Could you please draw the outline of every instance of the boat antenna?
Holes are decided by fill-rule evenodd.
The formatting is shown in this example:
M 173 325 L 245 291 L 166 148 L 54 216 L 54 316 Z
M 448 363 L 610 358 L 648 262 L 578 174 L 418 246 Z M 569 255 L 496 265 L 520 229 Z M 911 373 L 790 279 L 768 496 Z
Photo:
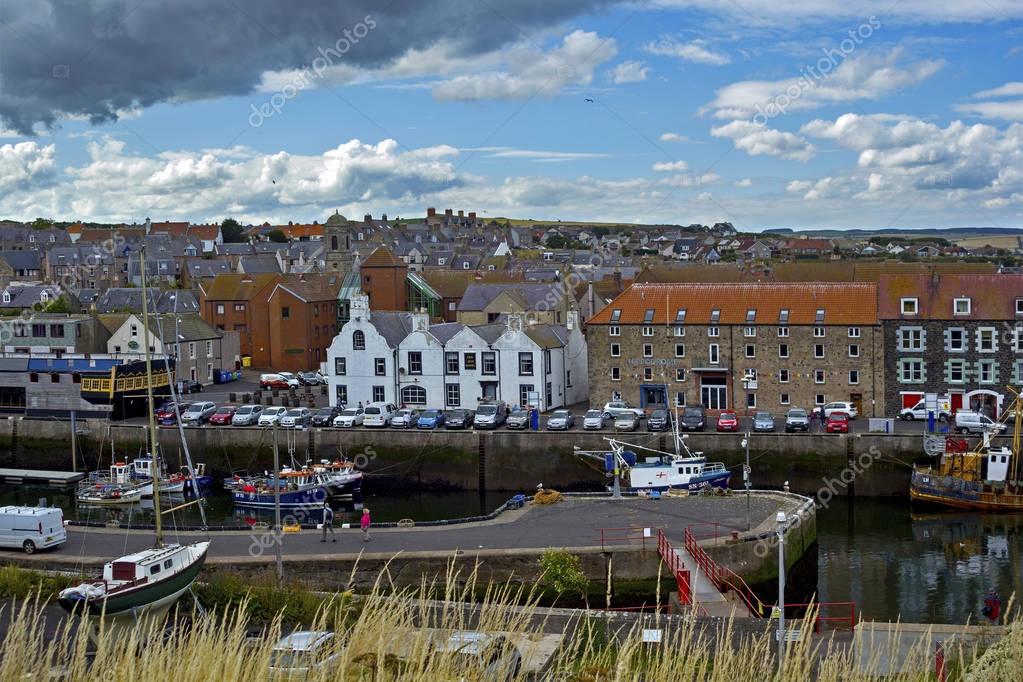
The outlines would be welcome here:
M 148 294 L 145 265 L 145 244 L 139 248 L 142 304 L 143 343 L 146 374 L 148 426 L 152 464 L 152 475 L 153 495 L 155 514 L 155 546 L 159 548 L 163 547 L 163 533 L 160 500 L 160 472 L 157 435 L 154 412 L 154 400 L 152 362 L 149 343 L 150 338 L 148 324 Z M 165 358 L 164 363 L 164 375 L 169 382 L 167 371 L 167 362 Z

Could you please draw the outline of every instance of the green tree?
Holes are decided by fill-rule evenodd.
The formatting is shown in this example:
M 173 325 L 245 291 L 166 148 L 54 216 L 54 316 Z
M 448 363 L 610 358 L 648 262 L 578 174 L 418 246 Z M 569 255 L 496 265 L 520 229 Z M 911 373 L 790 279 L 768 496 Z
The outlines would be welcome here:
M 565 550 L 552 548 L 544 551 L 539 560 L 541 575 L 540 579 L 542 583 L 555 591 L 560 596 L 566 593 L 573 593 L 581 595 L 588 609 L 588 590 L 589 582 L 581 568 L 579 557 L 572 554 Z
M 556 233 L 547 236 L 545 244 L 548 248 L 557 249 L 563 249 L 568 245 L 569 241 L 565 236 Z
M 272 229 L 268 234 L 268 238 L 271 242 L 280 243 L 288 243 L 288 238 L 281 229 Z
M 234 218 L 226 218 L 221 225 L 221 231 L 223 239 L 225 243 L 238 243 L 246 241 L 243 228 Z
M 39 217 L 30 223 L 30 227 L 33 229 L 46 229 L 52 227 L 54 223 L 52 220 L 40 217 Z

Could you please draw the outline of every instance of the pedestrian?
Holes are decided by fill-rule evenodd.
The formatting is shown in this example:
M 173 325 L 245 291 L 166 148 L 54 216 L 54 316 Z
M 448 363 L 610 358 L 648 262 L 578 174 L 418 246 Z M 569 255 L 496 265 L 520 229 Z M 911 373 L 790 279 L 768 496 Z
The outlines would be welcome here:
M 360 523 L 360 527 L 363 534 L 363 542 L 370 542 L 370 533 L 371 521 L 370 510 L 364 507 Z
M 333 527 L 334 517 L 334 512 L 330 507 L 328 502 L 324 502 L 323 506 L 322 527 L 322 535 L 321 542 L 326 542 L 327 532 L 329 531 L 332 538 L 332 542 L 336 542 L 336 535 Z

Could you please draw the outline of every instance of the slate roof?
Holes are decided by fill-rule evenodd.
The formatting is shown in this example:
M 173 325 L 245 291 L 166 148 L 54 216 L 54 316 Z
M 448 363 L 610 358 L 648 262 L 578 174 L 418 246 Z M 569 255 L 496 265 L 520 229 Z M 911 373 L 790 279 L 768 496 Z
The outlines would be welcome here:
M 530 339 L 540 347 L 545 349 L 565 346 L 567 344 L 568 334 L 567 330 L 564 326 L 545 324 L 539 324 L 535 325 L 527 325 L 524 332 Z
M 503 323 L 488 324 L 471 327 L 471 329 L 487 342 L 491 344 L 497 341 L 507 329 L 507 325 Z
M 385 340 L 390 348 L 396 348 L 401 341 L 412 331 L 412 313 L 401 311 L 397 312 L 373 311 L 370 318 L 370 322 L 377 330 Z
M 238 268 L 243 272 L 251 274 L 281 273 L 280 264 L 275 256 L 271 255 L 244 255 L 239 258 Z
M 509 284 L 505 283 L 497 284 L 472 283 L 467 288 L 458 306 L 458 311 L 482 311 L 495 299 L 501 294 L 507 291 L 519 301 L 524 310 L 536 310 L 541 303 L 552 304 L 560 300 L 564 289 L 556 284 L 520 283 Z
M 0 252 L 0 258 L 2 258 L 16 271 L 23 270 L 39 270 L 41 266 L 41 260 L 40 253 L 35 250 L 17 250 L 13 251 L 4 251 Z
M 455 322 L 449 323 L 442 323 L 429 326 L 429 333 L 435 337 L 442 344 L 446 343 L 466 326 L 462 324 Z

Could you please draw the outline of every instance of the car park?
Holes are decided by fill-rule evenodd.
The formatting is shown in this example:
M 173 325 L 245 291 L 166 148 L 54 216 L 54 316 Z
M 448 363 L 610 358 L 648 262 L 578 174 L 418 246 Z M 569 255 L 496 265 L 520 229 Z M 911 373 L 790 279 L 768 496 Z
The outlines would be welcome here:
M 481 429 L 494 429 L 501 425 L 505 421 L 507 413 L 507 409 L 504 401 L 496 401 L 483 403 L 478 406 L 473 421 L 474 428 Z
M 232 423 L 233 416 L 237 410 L 237 407 L 233 405 L 222 405 L 216 409 L 214 413 L 209 418 L 209 423 L 213 425 L 227 425 Z
M 679 423 L 679 429 L 683 431 L 704 431 L 706 423 L 706 419 L 705 410 L 702 405 L 686 406 Z
M 326 384 L 326 381 L 322 374 L 316 371 L 312 371 L 308 372 L 299 372 L 297 378 L 301 385 L 306 386 L 316 386 Z
M 241 405 L 235 412 L 232 417 L 231 423 L 235 426 L 248 426 L 257 425 L 263 412 L 263 407 L 259 405 Z
M 667 431 L 672 429 L 673 420 L 671 412 L 665 409 L 657 409 L 651 413 L 647 420 L 647 431 L 654 432 Z
M 986 432 L 1001 433 L 1007 430 L 1006 424 L 995 421 L 986 415 L 974 411 L 964 410 L 959 410 L 955 413 L 954 420 L 954 428 L 958 433 L 965 434 L 980 434 Z
M 828 403 L 824 406 L 825 418 L 835 412 L 842 412 L 846 414 L 849 419 L 855 419 L 858 415 L 857 409 L 853 403 L 840 401 Z
M 308 426 L 311 422 L 312 416 L 312 412 L 309 408 L 303 407 L 289 409 L 280 419 L 280 426 L 284 428 L 299 428 Z
M 583 421 L 583 426 L 584 430 L 599 430 L 605 428 L 605 416 L 602 410 L 591 409 L 586 412 Z
M 212 402 L 197 402 L 191 404 L 188 409 L 181 414 L 181 420 L 182 424 L 191 425 L 200 425 L 208 421 L 210 417 L 214 414 L 217 408 L 216 404 Z
M 2 506 L 0 510 L 0 547 L 19 549 L 27 554 L 31 554 L 38 550 L 63 544 L 67 538 L 62 509 L 53 507 Z
M 849 417 L 846 413 L 836 411 L 826 416 L 825 424 L 825 431 L 828 433 L 848 433 L 849 429 Z
M 334 679 L 336 675 L 330 672 L 341 665 L 341 652 L 336 649 L 335 633 L 328 631 L 296 631 L 284 637 L 276 643 L 271 652 L 269 667 L 270 677 L 278 679 L 304 679 L 309 678 Z
M 739 420 L 737 414 L 733 411 L 722 411 L 717 418 L 716 429 L 719 432 L 736 432 L 739 428 Z
M 281 374 L 273 373 L 269 373 L 260 375 L 260 388 L 265 390 L 268 389 L 272 389 L 285 390 L 289 388 L 290 384 Z
M 474 416 L 472 410 L 462 409 L 455 409 L 446 414 L 444 425 L 446 429 L 464 429 L 468 428 L 472 425 Z
M 520 407 L 515 407 L 511 412 L 506 419 L 505 424 L 506 428 L 517 430 L 528 429 L 530 425 L 530 414 L 528 410 Z
M 333 420 L 333 426 L 339 428 L 352 428 L 356 426 L 360 426 L 364 424 L 365 416 L 364 408 L 360 407 L 350 407 L 342 410 Z
M 437 409 L 427 409 L 421 413 L 417 422 L 417 429 L 432 430 L 444 425 L 446 417 L 445 413 L 441 410 Z
M 808 432 L 810 423 L 808 415 L 805 409 L 799 408 L 792 408 L 786 413 L 785 430 L 786 434 L 798 431 Z
M 329 406 L 316 409 L 313 413 L 311 419 L 311 425 L 318 427 L 327 427 L 332 425 L 334 418 L 340 414 L 341 409 L 338 407 L 332 407 Z
M 392 417 L 397 410 L 396 406 L 390 403 L 382 402 L 375 402 L 367 405 L 364 409 L 364 426 L 369 427 L 388 427 Z
M 607 418 L 611 418 L 616 417 L 619 412 L 626 411 L 631 412 L 641 419 L 645 416 L 645 411 L 641 408 L 632 407 L 627 401 L 619 400 L 615 400 L 605 403 L 603 409 L 604 413 Z
M 189 394 L 203 392 L 203 385 L 197 381 L 189 379 L 190 380 L 184 380 L 180 382 L 180 392 L 183 394 Z
M 613 424 L 616 431 L 635 431 L 639 428 L 640 421 L 639 417 L 633 411 L 619 411 L 618 415 L 614 418 Z
M 281 407 L 266 407 L 262 412 L 258 419 L 258 426 L 271 426 L 279 424 L 280 420 L 287 410 L 287 408 Z
M 177 407 L 175 410 L 175 402 L 169 401 L 159 407 L 154 416 L 159 425 L 173 425 L 177 423 L 177 413 L 183 413 L 190 405 L 190 403 L 184 402 L 180 402 L 176 403 Z
M 390 425 L 392 428 L 407 429 L 416 427 L 420 414 L 419 409 L 405 408 L 400 409 L 392 416 Z
M 766 411 L 757 411 L 753 418 L 753 428 L 754 432 L 773 432 L 775 429 L 775 423 L 773 414 Z
M 548 418 L 546 425 L 547 430 L 569 430 L 574 424 L 574 417 L 569 410 L 559 410 L 554 411 Z

